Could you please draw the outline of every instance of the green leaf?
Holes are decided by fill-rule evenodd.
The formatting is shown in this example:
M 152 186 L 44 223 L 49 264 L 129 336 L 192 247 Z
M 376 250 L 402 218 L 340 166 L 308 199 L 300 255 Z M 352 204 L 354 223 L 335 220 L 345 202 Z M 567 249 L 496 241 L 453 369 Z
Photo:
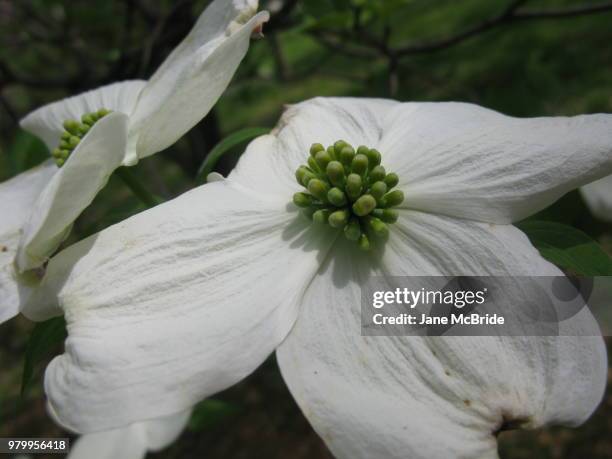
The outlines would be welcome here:
M 189 429 L 193 431 L 199 431 L 215 425 L 221 421 L 230 417 L 236 414 L 240 411 L 239 407 L 230 403 L 213 399 L 209 399 L 203 401 L 195 406 L 189 421 Z
M 49 153 L 45 145 L 40 139 L 25 131 L 21 130 L 17 130 L 8 148 L 0 154 L 0 181 L 7 179 L 36 165 L 48 158 L 49 158 Z
M 532 243 L 545 259 L 562 268 L 571 270 L 578 274 L 589 276 L 605 276 L 612 275 L 612 261 L 609 255 L 604 252 L 600 245 L 586 234 L 570 226 L 550 221 L 525 221 L 515 225 L 526 233 Z
M 268 128 L 255 127 L 253 128 L 246 128 L 233 133 L 219 142 L 209 153 L 201 165 L 197 175 L 197 181 L 201 183 L 205 183 L 207 177 L 213 170 L 220 158 L 234 147 L 244 142 L 268 133 L 271 130 Z
M 45 358 L 60 342 L 64 341 L 67 335 L 65 321 L 63 317 L 56 317 L 43 322 L 37 323 L 31 334 L 26 348 L 21 387 L 21 394 L 23 395 L 29 386 L 31 382 L 36 364 Z

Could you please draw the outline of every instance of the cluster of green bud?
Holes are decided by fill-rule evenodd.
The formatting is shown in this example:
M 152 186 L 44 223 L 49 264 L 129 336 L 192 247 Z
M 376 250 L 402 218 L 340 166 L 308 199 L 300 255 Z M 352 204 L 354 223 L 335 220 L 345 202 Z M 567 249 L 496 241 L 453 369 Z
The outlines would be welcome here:
M 61 135 L 59 146 L 52 151 L 52 155 L 58 167 L 62 166 L 82 139 L 96 122 L 111 112 L 111 111 L 103 108 L 97 111 L 83 115 L 80 122 L 76 120 L 66 120 L 63 124 L 64 130 Z
M 360 145 L 356 150 L 345 141 L 341 140 L 326 148 L 321 143 L 316 143 L 311 146 L 307 165 L 301 165 L 296 172 L 297 182 L 306 188 L 307 192 L 294 193 L 293 201 L 313 222 L 327 224 L 334 228 L 342 230 L 346 238 L 357 243 L 364 250 L 369 250 L 375 239 L 385 240 L 388 235 L 388 224 L 396 223 L 398 216 L 397 211 L 392 209 L 404 201 L 403 191 L 393 189 L 399 182 L 397 174 L 387 172 L 381 164 L 381 154 L 376 150 Z

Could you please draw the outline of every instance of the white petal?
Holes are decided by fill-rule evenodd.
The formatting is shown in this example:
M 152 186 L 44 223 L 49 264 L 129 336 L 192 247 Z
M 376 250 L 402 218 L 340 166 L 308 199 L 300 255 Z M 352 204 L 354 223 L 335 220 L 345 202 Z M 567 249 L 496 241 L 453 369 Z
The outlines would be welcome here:
M 516 423 L 528 429 L 550 423 L 576 424 L 586 419 L 601 399 L 606 381 L 606 351 L 601 337 L 361 337 L 359 284 L 370 275 L 523 274 L 554 275 L 560 272 L 543 260 L 521 232 L 511 226 L 496 226 L 413 213 L 405 214 L 393 230 L 380 265 L 374 268 L 371 261 L 342 247 L 330 254 L 329 261 L 307 289 L 300 315 L 292 331 L 276 352 L 284 378 L 302 410 L 336 456 L 340 458 L 476 458 L 497 458 L 495 434 L 504 424 Z M 597 327 L 589 313 L 577 319 L 579 327 Z
M 93 200 L 98 192 L 104 187 L 113 171 L 122 163 L 126 142 L 128 117 L 120 112 L 109 114 L 97 122 L 77 146 L 68 159 L 41 193 L 35 204 L 30 217 L 24 228 L 17 256 L 17 266 L 21 272 L 40 267 L 57 248 L 67 235 L 74 221 Z
M 27 315 L 37 314 L 38 302 L 57 297 L 65 313 L 69 333 L 64 354 L 51 361 L 45 376 L 45 387 L 50 403 L 63 423 L 75 430 L 85 432 L 107 429 L 185 409 L 200 400 L 235 383 L 255 369 L 275 348 L 291 327 L 296 316 L 298 299 L 317 268 L 334 232 L 313 230 L 307 220 L 286 211 L 285 206 L 258 201 L 247 192 L 226 180 L 205 185 L 178 198 L 130 218 L 70 247 L 51 259 L 38 296 L 23 312 Z
M 64 130 L 63 122 L 70 119 L 80 120 L 82 115 L 104 108 L 130 115 L 136 104 L 138 97 L 146 82 L 142 80 L 131 80 L 105 86 L 43 106 L 27 115 L 20 123 L 21 127 L 27 131 L 41 138 L 50 150 L 55 148 L 59 143 L 61 134 Z
M 580 190 L 583 197 L 588 207 L 595 216 L 606 221 L 612 221 L 612 175 L 611 175 L 604 178 L 584 186 Z
M 309 156 L 309 149 L 313 143 L 321 143 L 326 146 L 331 145 L 338 140 L 344 140 L 356 147 L 362 144 L 373 147 L 379 143 L 382 132 L 382 124 L 386 114 L 399 103 L 394 101 L 379 99 L 355 98 L 315 98 L 287 108 L 271 135 L 262 136 L 252 142 L 229 177 L 258 192 L 290 200 L 293 193 L 302 188 L 296 183 L 295 172 L 300 165 L 305 164 Z
M 532 118 L 512 118 L 475 105 L 459 103 L 410 103 L 399 106 L 389 114 L 385 122 L 384 134 L 379 147 L 383 155 L 384 164 L 400 175 L 400 185 L 406 194 L 405 207 L 454 216 L 498 223 L 507 223 L 524 218 L 551 204 L 568 191 L 612 173 L 612 115 L 602 114 L 570 117 Z
M 7 181 L 0 183 L 0 317 L 0 323 L 12 318 L 18 311 L 19 303 L 18 288 L 13 267 L 13 263 L 22 229 L 35 201 L 42 190 L 56 172 L 58 167 L 50 160 Z
M 188 422 L 191 411 L 189 410 L 170 416 L 132 424 L 126 427 L 112 430 L 82 435 L 71 448 L 68 459 L 135 459 L 144 458 L 147 452 L 159 451 L 176 440 Z
M 134 117 L 133 134 L 136 138 L 130 140 L 130 144 L 136 144 L 136 153 L 140 158 L 156 153 L 171 145 L 205 116 L 211 109 L 228 85 L 238 66 L 248 50 L 251 33 L 257 27 L 269 19 L 268 12 L 262 12 L 254 16 L 258 2 L 215 0 L 203 13 L 190 33 L 165 61 L 151 78 L 147 84 L 138 103 Z

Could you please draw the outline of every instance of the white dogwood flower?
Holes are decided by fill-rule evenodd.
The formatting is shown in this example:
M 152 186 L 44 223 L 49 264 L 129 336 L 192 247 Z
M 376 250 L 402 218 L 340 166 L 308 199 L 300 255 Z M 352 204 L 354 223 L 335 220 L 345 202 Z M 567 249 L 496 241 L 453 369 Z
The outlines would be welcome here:
M 205 116 L 228 85 L 237 67 L 247 52 L 251 33 L 269 18 L 267 12 L 256 13 L 258 0 L 215 0 L 202 14 L 189 34 L 161 65 L 148 81 L 127 81 L 106 86 L 44 106 L 25 117 L 20 124 L 23 128 L 44 140 L 60 168 L 42 193 L 25 228 L 17 256 L 17 266 L 21 272 L 40 267 L 57 248 L 69 231 L 73 222 L 106 183 L 112 172 L 121 165 L 133 165 L 140 159 L 167 148 Z
M 458 457 L 497 457 L 495 433 L 509 426 L 533 428 L 551 423 L 575 425 L 587 419 L 602 398 L 606 380 L 606 350 L 593 317 L 585 310 L 563 325 L 565 337 L 367 337 L 360 334 L 360 288 L 370 276 L 434 276 L 438 275 L 555 276 L 562 272 L 542 258 L 523 233 L 511 224 L 551 204 L 566 192 L 612 172 L 612 115 L 518 119 L 473 105 L 458 103 L 400 103 L 388 100 L 318 98 L 289 108 L 272 134 L 253 140 L 230 177 L 204 186 L 126 220 L 72 246 L 52 258 L 40 287 L 23 312 L 38 321 L 64 312 L 69 332 L 64 354 L 53 359 L 45 373 L 45 388 L 51 408 L 64 424 L 80 432 L 95 432 L 178 412 L 246 377 L 275 350 L 283 377 L 302 410 L 336 456 L 349 458 Z M 513 292 L 516 303 L 528 309 L 536 300 L 529 290 Z M 295 204 L 309 209 L 313 219 L 305 218 Z
M 592 213 L 598 218 L 605 221 L 612 222 L 612 176 L 608 176 L 606 177 L 584 186 L 579 189 L 587 205 Z

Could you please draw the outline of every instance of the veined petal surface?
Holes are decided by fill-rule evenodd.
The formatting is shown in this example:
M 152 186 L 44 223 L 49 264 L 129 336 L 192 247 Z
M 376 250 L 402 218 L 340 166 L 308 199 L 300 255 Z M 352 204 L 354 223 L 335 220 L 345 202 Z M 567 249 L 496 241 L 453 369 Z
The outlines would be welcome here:
M 311 145 L 316 142 L 328 146 L 339 140 L 344 140 L 356 147 L 363 144 L 373 148 L 378 144 L 383 133 L 383 123 L 385 116 L 398 102 L 382 99 L 338 98 L 324 98 L 320 97 L 288 107 L 275 128 L 270 135 L 260 137 L 252 141 L 229 177 L 260 193 L 266 194 L 274 199 L 291 200 L 292 194 L 302 188 L 295 180 L 295 172 L 299 166 L 306 163 Z
M 228 180 L 205 185 L 166 203 L 132 217 L 66 249 L 50 261 L 41 287 L 23 312 L 28 316 L 39 314 L 38 304 L 50 297 L 57 297 L 64 311 L 69 335 L 64 354 L 55 358 L 46 370 L 45 387 L 50 404 L 62 423 L 79 432 L 106 430 L 185 409 L 206 397 L 235 383 L 253 371 L 276 347 L 292 326 L 297 313 L 299 298 L 319 266 L 321 254 L 331 244 L 332 234 L 318 230 L 286 210 L 286 205 L 261 201 L 251 192 Z
M 361 296 L 360 285 L 370 276 L 487 275 L 559 275 L 560 271 L 542 259 L 519 229 L 505 225 L 493 225 L 403 211 L 378 264 L 342 244 L 335 247 L 304 295 L 302 310 L 294 328 L 278 349 L 277 355 L 283 376 L 304 413 L 335 455 L 340 458 L 497 458 L 496 432 L 509 426 L 531 428 L 547 424 L 579 424 L 590 415 L 601 399 L 605 387 L 607 368 L 605 346 L 592 316 L 586 310 L 564 325 L 566 331 L 590 333 L 594 336 L 525 337 L 473 337 L 361 336 L 360 308 Z M 533 297 L 517 294 L 516 301 L 528 306 Z
M 550 205 L 568 191 L 612 173 L 612 114 L 600 114 L 565 117 L 513 118 L 473 104 L 457 103 L 407 103 L 399 105 L 388 114 L 379 148 L 387 165 L 400 176 L 400 187 L 405 193 L 404 207 L 435 213 L 495 223 L 508 223 L 520 220 Z

